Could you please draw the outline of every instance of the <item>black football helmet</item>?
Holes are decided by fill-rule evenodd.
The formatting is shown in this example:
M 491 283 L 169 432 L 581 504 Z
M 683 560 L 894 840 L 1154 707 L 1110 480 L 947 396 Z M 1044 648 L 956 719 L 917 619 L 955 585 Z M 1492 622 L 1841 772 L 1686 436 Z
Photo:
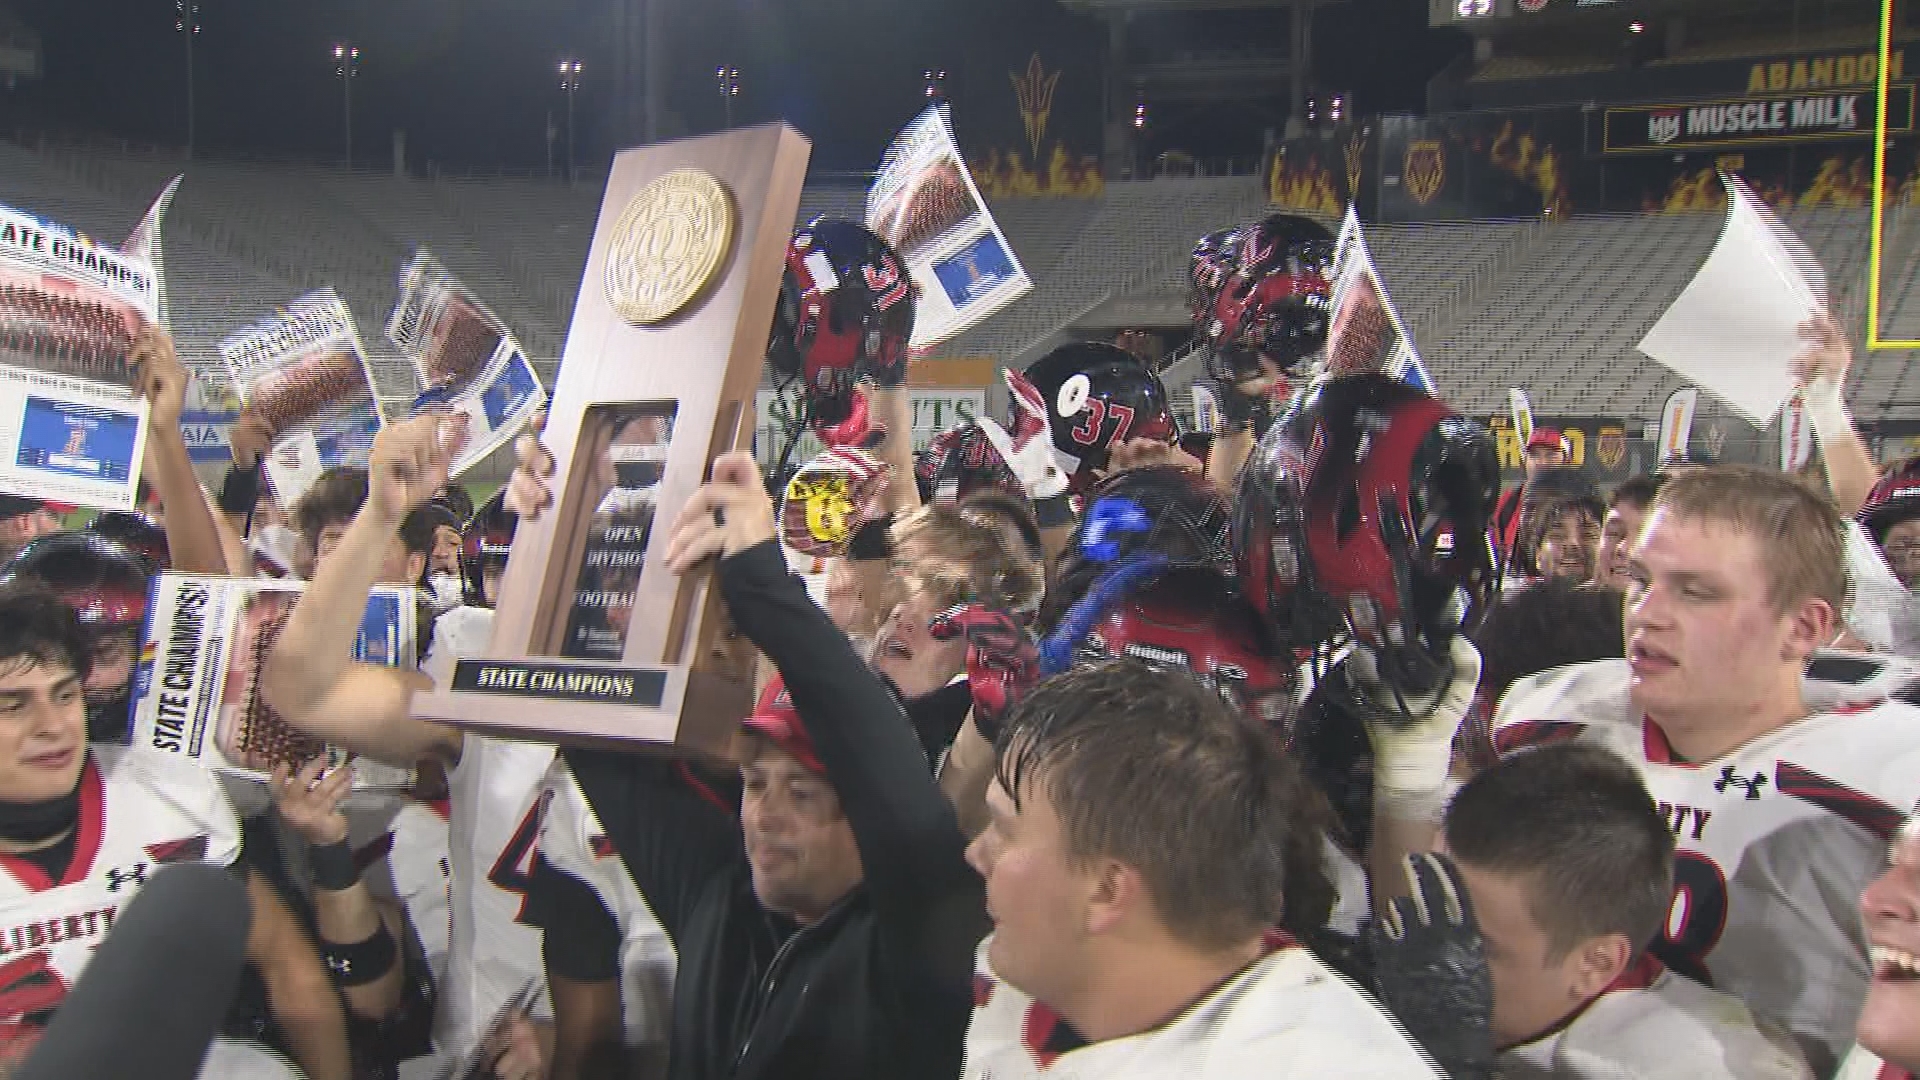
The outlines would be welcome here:
M 485 578 L 489 572 L 498 573 L 503 569 L 517 528 L 517 515 L 504 507 L 504 488 L 492 496 L 477 509 L 463 528 L 460 561 L 464 600 L 466 606 L 491 608 L 485 593 Z
M 1324 348 L 1328 331 L 1334 237 L 1319 223 L 1296 215 L 1276 214 L 1241 230 L 1234 245 L 1230 275 L 1217 290 L 1200 328 L 1211 347 L 1207 362 L 1210 375 L 1234 382 L 1259 372 L 1261 359 L 1272 361 L 1283 373 Z
M 1170 465 L 1124 471 L 1097 484 L 1085 494 L 1086 507 L 1065 550 L 1060 554 L 1055 578 L 1042 605 L 1038 626 L 1048 631 L 1107 569 L 1141 556 L 1150 556 L 1168 568 L 1199 567 L 1231 580 L 1236 570 L 1233 542 L 1233 509 L 1227 500 L 1202 476 Z
M 1232 272 L 1238 244 L 1239 229 L 1235 228 L 1208 233 L 1197 242 L 1192 253 L 1189 270 L 1189 307 L 1196 329 L 1204 329 L 1212 314 L 1215 299 Z
M 1372 654 L 1380 680 L 1398 693 L 1422 695 L 1437 691 L 1451 676 L 1450 639 L 1478 622 L 1497 585 L 1487 528 L 1500 487 L 1494 442 L 1484 427 L 1416 389 L 1388 376 L 1368 374 L 1333 379 L 1308 394 L 1264 436 L 1244 471 L 1236 528 L 1241 586 L 1292 646 L 1310 649 L 1347 642 Z
M 1159 378 L 1129 353 L 1111 344 L 1080 341 L 1059 346 L 1025 370 L 1026 375 L 1048 407 L 1052 439 L 1058 459 L 1076 491 L 1083 490 L 1106 468 L 1111 445 L 1125 440 L 1146 438 L 1171 443 L 1179 434 L 1164 385 Z
M 165 530 L 142 512 L 108 511 L 97 515 L 86 527 L 86 531 L 114 540 L 146 559 L 152 572 L 170 569 L 170 552 Z
M 865 376 L 882 386 L 898 385 L 903 381 L 918 294 L 903 260 L 885 241 L 853 221 L 820 217 L 796 232 L 788 248 L 779 301 L 767 351 L 767 362 L 777 376 L 801 379 L 806 389 L 810 423 L 819 429 L 844 423 L 853 408 L 853 385 Z
M 0 569 L 0 583 L 19 581 L 35 583 L 50 590 L 74 611 L 95 649 L 95 670 L 85 692 L 89 740 L 125 742 L 131 718 L 133 667 L 148 614 L 153 572 L 145 558 L 117 541 L 87 530 L 58 532 L 32 541 Z M 124 679 L 101 685 L 102 657 L 118 652 L 128 664 Z

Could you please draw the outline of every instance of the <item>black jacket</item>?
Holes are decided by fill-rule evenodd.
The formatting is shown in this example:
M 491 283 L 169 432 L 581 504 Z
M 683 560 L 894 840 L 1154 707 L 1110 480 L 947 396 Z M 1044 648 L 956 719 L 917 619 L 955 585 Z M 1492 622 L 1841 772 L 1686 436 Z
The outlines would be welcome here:
M 674 1080 L 763 1077 L 767 1080 L 950 1080 L 960 1074 L 964 1036 L 971 1013 L 974 951 L 987 929 L 982 881 L 964 862 L 965 841 L 949 804 L 933 782 L 915 731 L 890 693 L 790 573 L 772 541 L 722 561 L 717 577 L 736 624 L 777 666 L 837 794 L 862 856 L 866 879 L 827 916 L 805 930 L 761 907 L 753 891 L 737 817 L 687 779 L 686 771 L 657 758 L 569 748 L 564 754 L 585 794 L 678 951 L 670 1073 Z

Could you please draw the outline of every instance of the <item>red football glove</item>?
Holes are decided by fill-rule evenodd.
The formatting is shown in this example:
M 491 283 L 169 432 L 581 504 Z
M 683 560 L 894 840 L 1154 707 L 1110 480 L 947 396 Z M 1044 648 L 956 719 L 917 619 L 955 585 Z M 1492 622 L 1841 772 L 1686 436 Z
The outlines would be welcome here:
M 990 742 L 996 740 L 1006 715 L 1038 681 L 1038 652 L 1031 635 L 1007 613 L 975 604 L 957 605 L 937 615 L 929 624 L 929 633 L 937 640 L 946 641 L 964 635 L 968 643 L 966 667 L 973 701 L 973 715 L 977 731 Z

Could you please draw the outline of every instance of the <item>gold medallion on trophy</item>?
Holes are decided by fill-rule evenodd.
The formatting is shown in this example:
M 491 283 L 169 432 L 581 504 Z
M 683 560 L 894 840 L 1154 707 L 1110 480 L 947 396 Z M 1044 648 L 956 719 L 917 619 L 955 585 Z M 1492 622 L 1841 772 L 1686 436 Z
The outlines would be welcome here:
M 666 173 L 645 186 L 629 202 L 613 231 L 603 279 L 609 304 L 622 319 L 636 326 L 657 325 L 686 309 L 719 274 L 731 248 L 735 224 L 733 198 L 716 178 L 702 170 L 687 168 Z

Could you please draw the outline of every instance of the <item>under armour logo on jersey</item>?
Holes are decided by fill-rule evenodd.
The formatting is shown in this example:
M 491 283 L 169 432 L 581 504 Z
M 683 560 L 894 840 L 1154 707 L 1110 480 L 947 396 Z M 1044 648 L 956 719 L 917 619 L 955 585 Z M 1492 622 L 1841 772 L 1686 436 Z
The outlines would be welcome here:
M 1760 789 L 1767 785 L 1768 779 L 1764 772 L 1756 772 L 1749 778 L 1737 775 L 1732 766 L 1723 766 L 1720 778 L 1715 781 L 1713 786 L 1717 792 L 1725 793 L 1729 787 L 1739 787 L 1743 789 L 1747 800 L 1756 801 L 1761 798 Z
M 108 892 L 118 892 L 125 886 L 131 884 L 142 886 L 146 885 L 146 876 L 147 862 L 136 862 L 129 871 L 116 867 L 107 870 Z

